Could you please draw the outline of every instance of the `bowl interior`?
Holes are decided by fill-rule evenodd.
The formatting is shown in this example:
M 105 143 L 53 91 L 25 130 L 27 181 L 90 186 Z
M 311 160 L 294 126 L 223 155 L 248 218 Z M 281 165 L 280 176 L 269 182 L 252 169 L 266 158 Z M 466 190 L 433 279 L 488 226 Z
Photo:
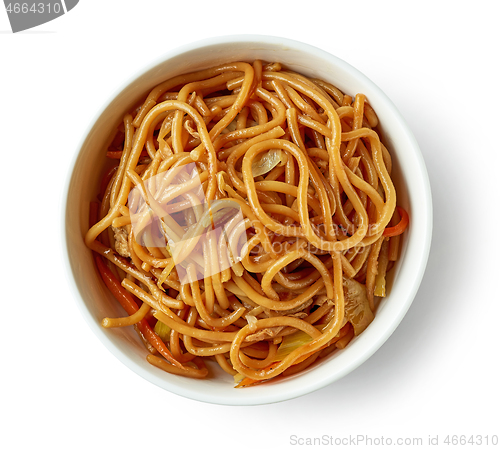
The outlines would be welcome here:
M 167 54 L 158 62 L 145 69 L 122 89 L 115 94 L 99 113 L 91 125 L 79 149 L 68 183 L 64 219 L 68 268 L 76 299 L 83 315 L 94 332 L 112 353 L 135 372 L 155 384 L 171 392 L 200 401 L 232 405 L 247 405 L 277 402 L 302 395 L 322 387 L 340 378 L 361 364 L 377 350 L 396 328 L 411 304 L 420 283 L 429 251 L 431 232 L 431 198 L 426 171 L 417 143 L 393 104 L 378 87 L 350 65 L 323 51 L 305 44 L 280 38 L 257 36 L 235 36 L 212 39 L 186 46 Z M 308 76 L 324 79 L 348 94 L 364 93 L 378 115 L 386 144 L 391 152 L 394 164 L 393 177 L 398 193 L 398 203 L 409 211 L 412 223 L 403 241 L 400 259 L 391 276 L 392 287 L 389 297 L 382 301 L 372 324 L 343 351 L 339 351 L 301 374 L 248 389 L 233 389 L 233 378 L 210 364 L 212 377 L 201 381 L 170 375 L 150 365 L 145 359 L 146 351 L 133 329 L 102 329 L 100 322 L 104 316 L 122 316 L 124 313 L 102 282 L 94 266 L 91 253 L 82 240 L 88 228 L 88 204 L 95 198 L 106 161 L 105 153 L 110 137 L 126 111 L 139 101 L 157 84 L 176 75 L 210 67 L 221 63 L 239 60 L 252 61 L 256 59 L 281 62 L 289 68 Z

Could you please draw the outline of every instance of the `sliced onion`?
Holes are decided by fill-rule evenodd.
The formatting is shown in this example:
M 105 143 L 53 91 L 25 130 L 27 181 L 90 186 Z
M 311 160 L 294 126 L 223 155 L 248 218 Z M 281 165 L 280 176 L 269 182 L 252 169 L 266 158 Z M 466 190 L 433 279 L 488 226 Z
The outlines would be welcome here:
M 343 281 L 345 305 L 345 316 L 350 321 L 353 326 L 355 335 L 358 335 L 365 330 L 374 318 L 373 312 L 371 311 L 367 297 L 366 291 L 366 287 L 353 279 L 344 278 Z
M 267 173 L 277 166 L 278 164 L 286 162 L 286 156 L 282 150 L 278 149 L 271 149 L 266 152 L 261 153 L 253 159 L 252 164 L 252 175 L 255 177 L 263 175 Z

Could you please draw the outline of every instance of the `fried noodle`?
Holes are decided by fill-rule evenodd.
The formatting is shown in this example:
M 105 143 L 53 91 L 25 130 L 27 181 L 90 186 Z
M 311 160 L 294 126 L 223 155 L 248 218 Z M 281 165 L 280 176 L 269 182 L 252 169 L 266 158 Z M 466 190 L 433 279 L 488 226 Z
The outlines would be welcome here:
M 380 298 L 386 296 L 386 275 L 397 260 L 401 234 L 408 224 L 408 213 L 396 205 L 396 191 L 391 178 L 392 164 L 390 153 L 380 140 L 377 115 L 363 94 L 348 96 L 326 81 L 309 78 L 274 63 L 255 62 L 235 62 L 175 77 L 156 86 L 138 107 L 126 113 L 107 152 L 108 162 L 99 197 L 91 206 L 90 226 L 84 241 L 92 251 L 106 285 L 131 317 L 103 318 L 103 327 L 134 326 L 149 353 L 146 360 L 169 373 L 196 378 L 211 376 L 204 360 L 213 360 L 241 386 L 298 373 L 334 351 L 343 349 L 372 322 Z M 159 217 L 160 234 L 148 231 L 145 212 L 134 227 L 138 200 L 148 203 L 141 209 Z M 242 214 L 225 222 L 221 236 L 204 231 L 222 217 L 229 206 Z M 194 177 L 179 171 L 194 166 Z

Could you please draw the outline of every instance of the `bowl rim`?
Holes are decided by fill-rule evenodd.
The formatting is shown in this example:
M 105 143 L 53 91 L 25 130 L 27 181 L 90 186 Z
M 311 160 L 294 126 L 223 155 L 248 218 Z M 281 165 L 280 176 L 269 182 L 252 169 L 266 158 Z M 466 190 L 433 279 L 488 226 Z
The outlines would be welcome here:
M 101 104 L 94 116 L 89 120 L 78 141 L 68 169 L 62 193 L 62 248 L 65 273 L 73 299 L 82 315 L 94 334 L 105 347 L 126 366 L 138 375 L 165 390 L 187 398 L 203 402 L 222 405 L 263 405 L 293 399 L 320 389 L 340 379 L 368 360 L 387 340 L 399 325 L 413 302 L 424 275 L 431 247 L 433 217 L 431 188 L 424 160 L 418 144 L 410 128 L 390 98 L 369 78 L 353 66 L 333 54 L 307 43 L 283 37 L 255 34 L 230 35 L 216 36 L 191 42 L 166 51 L 136 71 L 118 86 Z M 314 368 L 317 372 L 313 382 L 294 382 L 294 388 L 273 388 L 276 384 L 264 385 L 250 395 L 244 394 L 240 398 L 228 397 L 217 397 L 208 392 L 202 393 L 179 387 L 168 382 L 168 376 L 162 382 L 133 361 L 112 343 L 110 339 L 101 337 L 101 333 L 96 331 L 99 325 L 92 316 L 80 292 L 75 278 L 76 274 L 69 257 L 70 246 L 67 223 L 70 188 L 74 173 L 83 148 L 88 137 L 106 110 L 117 96 L 135 81 L 158 66 L 173 58 L 191 51 L 231 43 L 259 43 L 265 46 L 287 47 L 331 61 L 337 66 L 355 76 L 357 80 L 377 93 L 391 111 L 399 127 L 411 144 L 411 151 L 416 164 L 415 171 L 420 179 L 421 196 L 426 200 L 419 206 L 424 226 L 419 231 L 420 238 L 419 253 L 411 256 L 417 261 L 414 265 L 413 284 L 408 286 L 406 298 L 397 314 L 389 324 L 377 337 L 376 342 L 371 344 L 358 356 L 354 357 L 332 376 L 324 375 L 320 376 L 319 366 Z M 293 378 L 285 381 L 291 385 Z

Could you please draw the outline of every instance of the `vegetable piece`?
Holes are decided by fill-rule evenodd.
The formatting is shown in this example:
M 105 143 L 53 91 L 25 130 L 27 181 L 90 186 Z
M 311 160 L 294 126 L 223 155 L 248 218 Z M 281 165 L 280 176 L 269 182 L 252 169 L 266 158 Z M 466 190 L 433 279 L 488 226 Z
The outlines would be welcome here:
M 358 335 L 364 331 L 369 324 L 373 321 L 374 315 L 370 308 L 369 302 L 367 296 L 366 287 L 355 280 L 344 278 L 343 281 L 345 305 L 345 315 L 347 320 L 350 321 L 354 329 L 354 335 Z
M 374 295 L 380 297 L 386 297 L 386 276 L 389 260 L 389 243 L 387 238 L 382 244 L 382 247 L 379 255 L 378 266 L 378 272 L 375 279 L 375 284 Z
M 171 330 L 171 328 L 162 322 L 158 320 L 155 325 L 154 330 L 158 335 L 161 339 L 165 343 L 169 342 Z
M 281 361 L 288 355 L 296 349 L 312 341 L 312 337 L 306 333 L 302 331 L 297 331 L 290 335 L 285 336 L 282 341 L 278 349 L 274 361 Z M 327 327 L 328 323 L 323 324 L 315 326 L 319 331 L 323 332 L 326 327 Z
M 400 222 L 396 225 L 392 227 L 388 227 L 384 230 L 383 235 L 387 237 L 393 237 L 399 235 L 403 233 L 407 227 L 409 223 L 409 217 L 407 212 L 402 208 L 396 205 L 396 208 L 400 214 L 401 218 Z
M 264 175 L 270 171 L 279 164 L 282 163 L 282 164 L 286 162 L 286 156 L 282 150 L 278 149 L 270 149 L 269 151 L 261 153 L 253 159 L 252 164 L 252 173 L 253 177 Z

